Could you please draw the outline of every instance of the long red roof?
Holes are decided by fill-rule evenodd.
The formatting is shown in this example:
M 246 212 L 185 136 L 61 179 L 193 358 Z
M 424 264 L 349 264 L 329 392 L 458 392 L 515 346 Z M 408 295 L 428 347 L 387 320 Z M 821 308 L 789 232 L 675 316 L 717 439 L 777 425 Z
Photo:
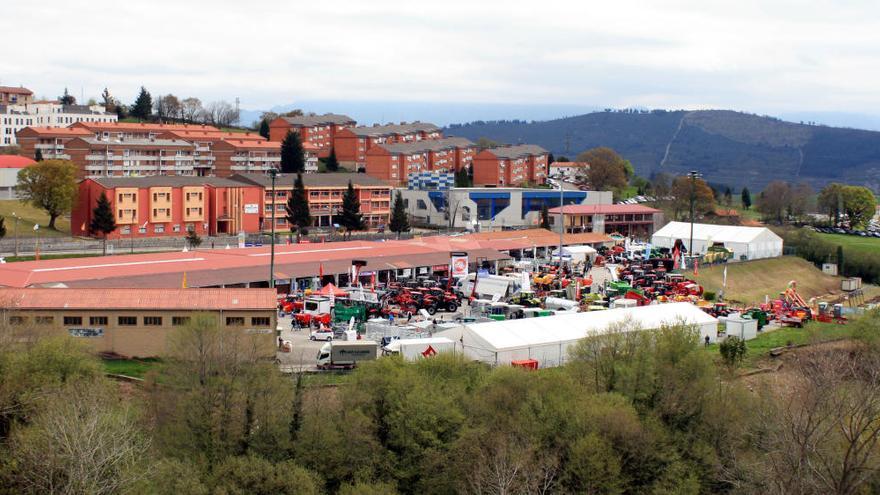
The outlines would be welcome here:
M 240 288 L 218 289 L 185 288 L 171 289 L 87 288 L 67 289 L 45 288 L 0 288 L 0 307 L 7 309 L 31 310 L 40 309 L 50 309 L 83 310 L 90 309 L 153 310 L 273 310 L 277 304 L 275 291 L 271 289 L 248 289 Z

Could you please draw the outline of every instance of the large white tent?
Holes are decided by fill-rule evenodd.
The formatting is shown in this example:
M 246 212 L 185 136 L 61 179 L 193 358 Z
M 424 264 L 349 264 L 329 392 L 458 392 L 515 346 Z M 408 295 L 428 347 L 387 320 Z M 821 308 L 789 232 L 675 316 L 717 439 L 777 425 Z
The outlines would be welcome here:
M 748 260 L 777 257 L 782 255 L 783 239 L 767 228 L 704 224 L 695 223 L 693 227 L 693 251 L 697 254 L 704 254 L 708 247 L 716 243 L 722 244 L 734 253 L 734 259 L 738 261 L 744 258 Z M 657 247 L 672 248 L 676 240 L 681 240 L 687 248 L 690 243 L 690 223 L 684 222 L 670 222 L 652 235 L 652 244 Z
M 607 333 L 613 325 L 628 322 L 640 330 L 656 330 L 667 324 L 686 323 L 697 327 L 702 343 L 707 335 L 712 343 L 717 339 L 717 320 L 692 304 L 682 302 L 588 312 L 564 314 L 553 316 L 491 322 L 465 324 L 455 329 L 435 334 L 456 341 L 467 357 L 495 365 L 509 364 L 515 360 L 536 359 L 541 367 L 559 366 L 566 362 L 570 348 L 583 338 Z

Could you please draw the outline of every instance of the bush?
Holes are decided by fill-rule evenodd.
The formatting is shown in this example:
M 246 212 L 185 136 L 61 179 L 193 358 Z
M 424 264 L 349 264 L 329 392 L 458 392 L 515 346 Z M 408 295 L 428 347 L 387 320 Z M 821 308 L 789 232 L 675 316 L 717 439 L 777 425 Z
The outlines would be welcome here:
M 745 340 L 735 336 L 729 336 L 719 345 L 719 350 L 723 360 L 726 365 L 732 367 L 738 366 L 743 360 L 747 351 Z
M 712 291 L 704 291 L 703 296 L 704 299 L 708 301 L 714 301 L 716 297 L 716 293 Z

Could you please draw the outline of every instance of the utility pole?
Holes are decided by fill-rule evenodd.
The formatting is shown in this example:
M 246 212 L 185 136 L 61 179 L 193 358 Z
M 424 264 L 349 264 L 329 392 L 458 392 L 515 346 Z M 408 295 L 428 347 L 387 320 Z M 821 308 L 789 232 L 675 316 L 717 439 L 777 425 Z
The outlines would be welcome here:
M 275 213 L 276 207 L 275 203 L 276 199 L 276 194 L 275 185 L 278 172 L 274 167 L 269 169 L 269 173 L 271 180 L 272 199 L 270 204 L 272 209 L 271 214 L 271 225 L 270 248 L 270 264 L 269 285 L 270 289 L 275 287 L 274 273 L 275 255 Z
M 13 211 L 12 215 L 14 218 L 14 254 L 17 258 L 19 254 L 19 240 L 17 234 L 17 228 L 18 222 L 20 217 Z
M 690 199 L 690 238 L 688 252 L 688 256 L 693 256 L 693 233 L 694 227 L 695 205 L 695 188 L 696 180 L 702 176 L 696 171 L 690 171 L 688 174 L 691 184 Z
M 564 223 L 564 201 L 563 186 L 563 182 L 561 179 L 559 182 L 559 192 L 560 206 L 559 204 L 560 211 L 559 218 L 560 222 L 559 245 L 559 266 L 562 267 L 563 261 L 562 257 L 563 253 L 563 240 L 565 228 Z

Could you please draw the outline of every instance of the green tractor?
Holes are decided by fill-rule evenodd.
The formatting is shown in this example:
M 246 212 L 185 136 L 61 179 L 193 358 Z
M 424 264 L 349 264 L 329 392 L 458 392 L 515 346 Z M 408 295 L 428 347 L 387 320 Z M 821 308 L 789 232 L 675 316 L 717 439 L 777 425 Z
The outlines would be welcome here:
M 734 257 L 734 252 L 726 248 L 721 244 L 714 244 L 708 248 L 706 254 L 703 255 L 703 263 L 711 265 L 714 264 L 726 262 Z

